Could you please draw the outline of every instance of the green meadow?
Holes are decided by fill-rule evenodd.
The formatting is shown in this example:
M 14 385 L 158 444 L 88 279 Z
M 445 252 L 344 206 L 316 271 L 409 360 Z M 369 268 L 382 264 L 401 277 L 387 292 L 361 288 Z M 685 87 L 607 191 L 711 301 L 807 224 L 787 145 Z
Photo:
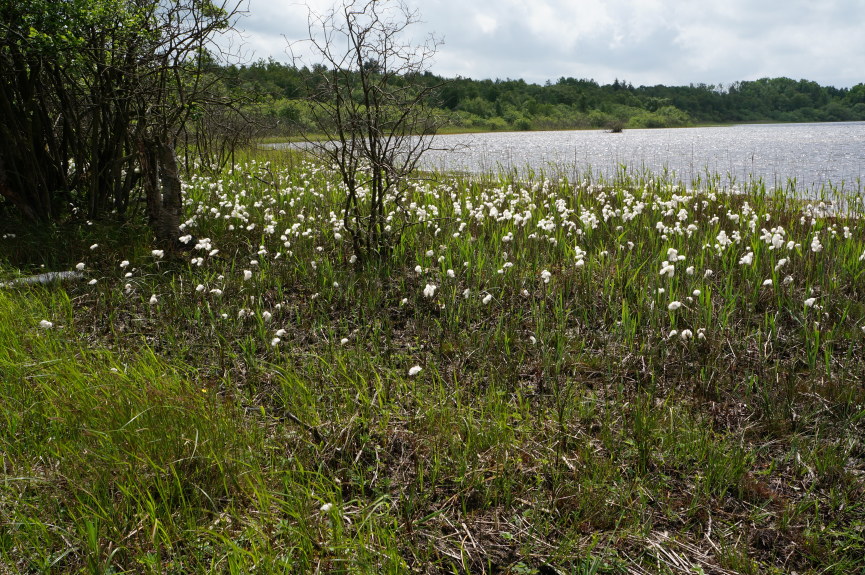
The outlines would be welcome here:
M 384 260 L 355 261 L 341 215 L 345 192 L 331 170 L 287 151 L 254 151 L 223 173 L 194 168 L 184 180 L 186 249 L 172 253 L 155 250 L 143 215 L 124 222 L 70 221 L 41 228 L 11 222 L 0 237 L 0 503 L 0 573 L 395 573 L 850 574 L 865 565 L 865 209 L 862 188 L 828 184 L 808 201 L 791 185 L 781 191 L 706 174 L 694 182 L 628 169 L 607 180 L 554 173 L 419 176 L 387 211 L 393 250 Z M 41 285 L 14 281 L 44 271 L 77 269 L 84 277 Z

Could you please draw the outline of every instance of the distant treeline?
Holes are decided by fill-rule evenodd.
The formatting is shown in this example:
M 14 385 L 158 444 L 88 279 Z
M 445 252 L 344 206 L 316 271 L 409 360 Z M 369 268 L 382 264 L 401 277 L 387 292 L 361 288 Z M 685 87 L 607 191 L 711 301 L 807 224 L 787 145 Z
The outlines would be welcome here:
M 634 86 L 628 82 L 616 80 L 612 84 L 602 85 L 591 79 L 564 78 L 541 85 L 518 80 L 476 80 L 465 78 L 448 79 L 429 73 L 405 81 L 441 86 L 433 105 L 447 115 L 447 125 L 454 130 L 522 130 L 600 128 L 606 129 L 672 127 L 706 124 L 771 122 L 865 121 L 865 83 L 848 89 L 820 85 L 813 81 L 784 78 L 767 78 L 724 85 L 692 84 L 688 86 Z M 255 95 L 257 115 L 272 133 L 286 133 L 309 125 L 304 99 L 326 70 L 320 67 L 295 67 L 272 60 L 258 60 L 250 65 L 221 67 L 229 89 Z

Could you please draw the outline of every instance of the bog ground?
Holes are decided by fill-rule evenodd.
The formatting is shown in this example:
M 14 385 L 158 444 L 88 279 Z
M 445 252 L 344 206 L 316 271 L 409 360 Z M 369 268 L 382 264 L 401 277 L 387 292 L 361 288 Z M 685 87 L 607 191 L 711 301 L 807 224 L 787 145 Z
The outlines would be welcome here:
M 222 174 L 198 169 L 185 180 L 187 251 L 154 251 L 146 225 L 75 221 L 43 229 L 14 224 L 0 236 L 0 279 L 81 267 L 83 280 L 49 285 L 13 285 L 0 288 L 0 403 L 3 470 L 0 482 L 0 570 L 11 573 L 383 573 L 852 573 L 865 562 L 865 232 L 862 202 L 826 185 L 822 199 L 807 203 L 757 184 L 730 189 L 714 176 L 686 184 L 631 170 L 605 182 L 538 173 L 522 181 L 505 176 L 459 177 L 430 173 L 411 187 L 404 205 L 389 204 L 389 234 L 402 236 L 384 261 L 356 262 L 342 225 L 340 184 L 329 170 L 287 154 L 256 152 Z

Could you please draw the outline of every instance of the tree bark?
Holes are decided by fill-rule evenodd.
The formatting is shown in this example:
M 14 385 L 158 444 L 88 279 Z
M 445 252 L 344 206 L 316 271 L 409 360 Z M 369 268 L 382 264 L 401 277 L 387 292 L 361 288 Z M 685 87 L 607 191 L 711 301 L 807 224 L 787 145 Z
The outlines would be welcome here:
M 177 247 L 180 234 L 180 221 L 182 209 L 182 189 L 177 162 L 177 158 L 174 147 L 166 142 L 160 142 L 158 149 L 159 154 L 160 174 L 162 185 L 162 202 L 160 215 L 158 220 L 155 224 L 156 241 L 171 249 Z
M 180 225 L 182 210 L 182 188 L 175 151 L 172 145 L 165 142 L 151 142 L 141 139 L 138 143 L 138 151 L 142 183 L 145 193 L 149 223 L 155 235 L 157 243 L 166 249 L 172 250 L 179 247 Z
M 158 172 L 158 161 L 153 149 L 154 145 L 143 138 L 140 138 L 137 143 L 139 162 L 141 172 L 143 189 L 145 193 L 146 204 L 148 216 L 148 222 L 151 227 L 155 227 L 156 222 L 159 220 L 162 207 L 162 196 L 159 183 Z
M 2 154 L 0 154 L 0 196 L 7 199 L 10 202 L 30 221 L 35 222 L 39 220 L 38 216 L 27 202 L 18 196 L 9 185 L 7 179 L 3 161 Z

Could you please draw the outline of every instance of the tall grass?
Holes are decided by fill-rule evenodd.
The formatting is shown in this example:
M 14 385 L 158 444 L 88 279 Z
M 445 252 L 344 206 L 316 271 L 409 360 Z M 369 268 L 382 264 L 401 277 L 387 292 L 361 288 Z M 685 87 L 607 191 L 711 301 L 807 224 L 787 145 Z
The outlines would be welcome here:
M 0 405 L 4 469 L 0 489 L 0 563 L 9 572 L 466 572 L 763 572 L 848 573 L 864 561 L 865 401 L 865 229 L 862 200 L 828 186 L 822 199 L 803 201 L 756 183 L 724 189 L 716 176 L 686 185 L 668 176 L 624 171 L 611 181 L 489 174 L 479 177 L 427 174 L 409 190 L 407 204 L 392 207 L 390 225 L 402 238 L 388 261 L 357 266 L 341 229 L 339 183 L 328 169 L 260 151 L 221 175 L 196 174 L 186 182 L 189 253 L 152 254 L 145 229 L 128 223 L 121 235 L 97 225 L 59 231 L 56 243 L 22 230 L 0 241 L 0 269 L 7 278 L 50 264 L 84 263 L 85 281 L 61 286 L 0 288 Z M 41 261 L 28 261 L 23 245 L 39 243 Z

